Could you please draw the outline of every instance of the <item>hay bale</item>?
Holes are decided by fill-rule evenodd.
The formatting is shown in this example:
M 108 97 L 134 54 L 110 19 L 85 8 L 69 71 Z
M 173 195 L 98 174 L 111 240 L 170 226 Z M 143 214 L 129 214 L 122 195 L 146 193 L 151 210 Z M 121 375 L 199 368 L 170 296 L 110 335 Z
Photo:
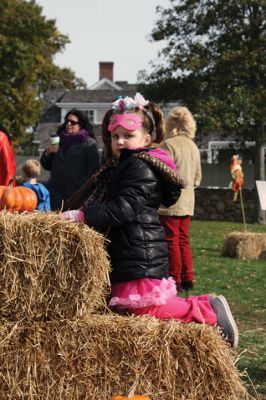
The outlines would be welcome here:
M 69 221 L 64 221 L 57 215 L 53 213 L 42 213 L 14 214 L 2 211 L 0 215 L 0 320 L 18 321 L 23 320 L 49 320 L 61 318 L 71 319 L 85 315 L 92 312 L 103 304 L 109 275 L 109 263 L 104 246 L 104 237 L 86 226 Z
M 176 321 L 165 322 L 149 317 L 126 317 L 113 315 L 99 316 L 92 315 L 88 320 L 37 322 L 27 325 L 7 323 L 0 327 L 0 383 L 2 398 L 33 400 L 90 400 L 95 399 L 110 400 L 112 395 L 125 394 L 132 385 L 137 382 L 136 393 L 148 395 L 152 400 L 241 400 L 248 398 L 235 365 L 231 350 L 213 327 L 196 324 L 182 324 Z
M 255 259 L 266 259 L 266 233 L 239 232 L 233 232 L 226 235 L 225 238 L 222 249 L 222 256 L 233 257 L 231 258 L 248 259 L 252 260 Z

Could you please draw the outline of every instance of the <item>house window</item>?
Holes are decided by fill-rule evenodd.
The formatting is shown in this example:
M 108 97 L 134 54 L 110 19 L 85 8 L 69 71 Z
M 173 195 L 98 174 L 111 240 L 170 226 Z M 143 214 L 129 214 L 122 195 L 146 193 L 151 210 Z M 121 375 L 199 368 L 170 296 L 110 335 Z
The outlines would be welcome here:
M 93 124 L 94 122 L 94 114 L 95 116 L 94 110 L 87 110 L 85 111 L 87 115 L 90 122 L 91 123 Z

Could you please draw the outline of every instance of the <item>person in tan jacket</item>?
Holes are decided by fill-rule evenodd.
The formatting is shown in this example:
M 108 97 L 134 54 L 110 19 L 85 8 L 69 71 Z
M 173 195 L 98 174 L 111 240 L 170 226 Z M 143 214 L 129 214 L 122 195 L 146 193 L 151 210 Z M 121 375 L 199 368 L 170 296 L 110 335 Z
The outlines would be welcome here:
M 193 289 L 194 274 L 192 264 L 192 254 L 189 239 L 189 226 L 191 218 L 194 214 L 195 196 L 194 189 L 199 186 L 202 176 L 199 150 L 194 141 L 196 130 L 196 123 L 191 113 L 187 107 L 179 106 L 172 109 L 169 113 L 166 122 L 166 136 L 167 138 L 162 146 L 167 151 L 168 151 L 174 160 L 181 176 L 184 180 L 186 186 L 182 190 L 181 195 L 176 203 L 172 206 L 168 208 L 161 206 L 159 210 L 160 218 L 161 222 L 165 229 L 165 235 L 168 245 L 170 274 L 174 279 L 179 291 Z

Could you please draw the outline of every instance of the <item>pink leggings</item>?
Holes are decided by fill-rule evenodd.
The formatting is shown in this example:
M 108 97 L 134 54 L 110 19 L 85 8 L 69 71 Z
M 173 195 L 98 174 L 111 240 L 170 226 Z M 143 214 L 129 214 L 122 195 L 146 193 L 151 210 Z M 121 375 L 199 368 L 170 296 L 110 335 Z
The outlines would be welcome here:
M 178 320 L 184 323 L 195 322 L 200 323 L 204 323 L 210 325 L 216 325 L 217 320 L 216 314 L 210 305 L 208 299 L 208 295 L 201 295 L 199 296 L 190 296 L 186 299 L 178 297 L 174 297 L 169 299 L 165 305 L 155 306 L 151 306 L 140 308 L 132 308 L 128 310 L 129 313 L 137 316 L 146 315 L 152 316 L 161 319 L 165 320 L 170 319 Z

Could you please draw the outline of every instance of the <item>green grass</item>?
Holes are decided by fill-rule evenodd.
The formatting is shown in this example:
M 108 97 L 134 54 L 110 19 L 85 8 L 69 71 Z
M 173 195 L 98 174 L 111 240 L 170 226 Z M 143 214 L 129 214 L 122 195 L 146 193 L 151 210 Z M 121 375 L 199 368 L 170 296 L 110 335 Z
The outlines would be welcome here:
M 222 257 L 221 252 L 225 234 L 234 231 L 243 231 L 243 224 L 225 222 L 191 221 L 190 239 L 193 255 L 193 263 L 195 275 L 195 288 L 191 294 L 213 293 L 222 294 L 227 298 L 239 328 L 240 335 L 239 346 L 237 350 L 240 358 L 237 364 L 239 371 L 246 371 L 254 386 L 247 380 L 251 395 L 255 395 L 255 391 L 264 398 L 266 394 L 266 309 L 265 300 L 266 260 L 241 260 L 232 258 Z M 266 225 L 248 225 L 246 230 L 254 232 L 266 232 Z

